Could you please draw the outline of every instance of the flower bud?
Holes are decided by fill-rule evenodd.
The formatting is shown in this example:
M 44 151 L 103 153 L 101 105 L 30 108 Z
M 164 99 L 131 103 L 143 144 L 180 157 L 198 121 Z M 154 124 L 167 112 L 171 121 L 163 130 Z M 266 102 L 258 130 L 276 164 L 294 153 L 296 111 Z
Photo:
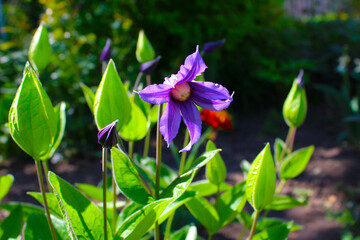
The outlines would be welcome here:
M 111 39 L 107 39 L 106 45 L 104 47 L 100 56 L 100 60 L 103 62 L 108 62 L 110 60 L 111 56 L 111 48 L 110 50 L 111 44 Z
M 149 75 L 155 70 L 161 58 L 161 56 L 158 56 L 157 58 L 151 61 L 146 62 L 140 65 L 140 72 L 145 73 L 143 74 Z
M 51 56 L 52 52 L 49 39 L 48 32 L 43 22 L 42 22 L 36 31 L 31 42 L 29 50 L 29 59 L 31 63 L 37 70 L 41 70 L 45 68 L 48 64 L 50 61 Z
M 223 45 L 225 44 L 226 40 L 227 39 L 223 39 L 219 41 L 209 42 L 205 43 L 203 48 L 203 52 L 206 54 L 210 54 L 217 50 L 219 48 Z
M 306 116 L 307 110 L 307 100 L 303 82 L 302 79 L 303 71 L 301 70 L 299 75 L 294 81 L 291 89 L 284 103 L 283 108 L 283 116 L 285 121 L 289 127 L 299 127 L 304 121 Z
M 103 147 L 111 149 L 114 146 L 118 143 L 118 139 L 116 127 L 118 120 L 117 120 L 109 124 L 102 129 L 98 132 L 98 143 L 102 145 Z
M 155 52 L 150 42 L 145 34 L 143 30 L 140 30 L 137 43 L 136 52 L 136 57 L 139 63 L 142 63 L 150 61 L 154 59 L 156 55 L 155 56 Z

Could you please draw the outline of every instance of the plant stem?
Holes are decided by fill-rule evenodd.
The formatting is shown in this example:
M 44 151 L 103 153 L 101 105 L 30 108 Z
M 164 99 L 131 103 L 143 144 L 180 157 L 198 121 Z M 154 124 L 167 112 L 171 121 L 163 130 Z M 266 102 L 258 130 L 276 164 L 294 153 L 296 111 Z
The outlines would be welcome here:
M 150 127 L 147 133 L 145 138 L 144 145 L 143 157 L 147 157 L 149 152 L 149 148 L 151 136 L 151 130 Z
M 256 226 L 257 221 L 260 213 L 260 211 L 255 210 L 255 215 L 252 226 L 248 240 L 251 240 L 255 232 Z
M 44 167 L 45 176 L 48 188 L 51 193 L 52 191 L 52 189 L 48 178 L 49 168 L 48 161 L 42 161 L 43 169 Z
M 280 194 L 284 186 L 285 186 L 286 180 L 282 179 L 281 179 L 280 183 L 275 192 L 275 194 Z
M 116 200 L 117 200 L 116 187 L 115 179 L 113 176 L 112 180 L 113 194 L 113 217 L 112 221 L 113 227 L 113 232 L 117 231 L 116 230 L 117 215 Z
M 143 74 L 141 73 L 143 72 L 139 72 L 139 73 L 134 84 L 133 90 L 132 93 L 134 96 L 134 90 L 135 92 L 139 84 L 141 78 Z
M 103 209 L 104 227 L 104 239 L 107 240 L 107 203 L 106 199 L 107 181 L 107 148 L 103 147 L 102 152 L 102 165 L 103 183 Z
M 160 120 L 162 112 L 162 107 L 163 107 L 162 103 L 159 107 L 158 117 L 157 126 L 157 130 L 156 143 L 157 141 L 156 148 L 156 172 L 155 187 L 154 196 L 156 200 L 159 199 L 160 183 L 161 163 L 161 144 L 162 142 L 160 130 Z M 159 240 L 160 238 L 159 228 L 159 224 L 157 220 L 155 223 L 155 240 Z
M 167 221 L 166 227 L 165 229 L 164 240 L 167 240 L 169 238 L 172 224 L 175 214 L 175 210 L 169 217 Z
M 292 134 L 289 145 L 288 149 L 290 153 L 291 153 L 293 149 L 294 139 L 295 141 L 295 136 L 297 128 L 294 128 Z
M 129 141 L 128 144 L 128 153 L 129 151 L 128 155 L 129 153 L 129 158 L 132 159 L 133 155 L 134 142 L 133 141 Z
M 213 235 L 214 234 L 210 234 L 209 232 L 208 240 L 211 240 Z
M 179 169 L 179 175 L 181 175 L 183 173 L 186 159 L 187 155 L 187 152 L 185 151 L 183 151 L 181 157 L 181 159 Z M 184 138 L 184 142 L 183 146 L 185 147 L 188 143 L 190 138 L 189 132 L 186 130 L 185 136 Z
M 147 86 L 151 85 L 151 75 L 146 75 L 146 82 Z
M 45 189 L 44 183 L 42 170 L 41 167 L 40 160 L 35 160 L 35 163 L 37 171 L 38 180 L 42 195 L 43 198 L 45 211 L 52 237 L 53 240 L 55 240 L 57 239 L 54 227 L 53 226 L 50 213 L 48 206 Z

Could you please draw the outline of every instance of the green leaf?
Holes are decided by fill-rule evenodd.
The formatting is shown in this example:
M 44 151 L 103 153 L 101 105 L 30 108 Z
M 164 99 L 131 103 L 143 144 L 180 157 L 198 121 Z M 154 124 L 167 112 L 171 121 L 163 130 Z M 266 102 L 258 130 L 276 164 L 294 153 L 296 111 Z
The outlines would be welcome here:
M 120 150 L 116 148 L 112 148 L 111 151 L 112 156 L 113 172 L 118 186 L 125 196 L 137 203 L 144 205 L 148 203 L 153 201 L 154 199 L 149 193 L 144 184 L 134 164 L 125 153 Z
M 303 148 L 296 151 L 292 153 L 285 158 L 283 160 L 280 166 L 279 175 L 280 178 L 285 180 L 297 177 L 299 175 L 304 171 L 314 151 L 314 146 L 310 146 L 310 147 Z
M 131 203 L 125 206 L 120 213 L 120 214 L 117 220 L 117 226 L 119 226 L 130 216 L 136 212 L 143 207 L 145 206 L 140 204 L 139 204 L 135 202 L 131 202 Z
M 89 87 L 82 83 L 80 83 L 80 86 L 83 92 L 86 102 L 88 105 L 88 106 L 92 113 L 94 113 L 94 104 L 95 94 Z
M 193 170 L 181 175 L 182 176 L 177 177 L 168 187 L 161 192 L 160 197 L 161 199 L 168 198 L 173 198 L 175 199 L 180 197 L 187 189 L 194 178 L 196 173 L 196 170 Z
M 114 240 L 136 240 L 140 239 L 143 235 L 149 231 L 166 207 L 173 199 L 162 199 L 153 202 L 145 206 L 127 218 L 119 228 L 114 236 Z
M 152 124 L 155 124 L 157 121 L 158 115 L 158 111 L 159 105 L 153 105 L 150 112 L 150 120 Z
M 225 181 L 226 175 L 226 167 L 219 153 L 218 153 L 207 163 L 206 168 L 206 176 L 208 180 L 212 183 L 216 185 L 219 185 Z M 210 140 L 209 140 L 206 146 L 206 151 L 209 151 L 217 149 L 214 143 Z
M 221 149 L 215 149 L 217 150 L 208 151 L 204 153 L 195 160 L 193 166 L 192 165 L 191 169 L 185 170 L 188 171 L 195 170 L 199 169 L 207 164 L 215 155 L 221 151 Z
M 94 186 L 90 184 L 84 184 L 78 183 L 77 182 L 76 187 L 87 196 L 92 199 L 103 202 L 103 188 L 101 187 Z M 113 200 L 112 192 L 108 190 L 106 190 L 106 198 L 108 202 Z
M 267 229 L 273 227 L 283 224 L 291 224 L 290 232 L 292 232 L 300 230 L 303 228 L 301 225 L 292 224 L 292 222 L 284 222 L 284 220 L 278 218 L 274 218 L 262 217 L 258 222 L 258 223 L 256 226 L 256 231 L 259 232 Z
M 143 30 L 140 30 L 137 43 L 136 52 L 136 57 L 139 63 L 142 63 L 150 61 L 155 59 L 155 52 L 151 44 L 145 34 Z
M 196 240 L 197 238 L 197 229 L 195 225 L 191 224 L 192 225 L 187 225 L 182 228 L 174 233 L 169 237 L 169 240 Z
M 14 180 L 14 176 L 10 174 L 6 174 L 8 175 L 4 175 L 0 176 L 0 201 L 6 196 L 10 189 L 12 185 Z
M 131 103 L 131 107 L 130 120 L 121 128 L 120 132 L 120 136 L 124 139 L 128 141 L 137 141 L 142 139 L 146 136 L 148 129 L 148 123 L 147 119 L 142 111 L 135 103 Z
M 286 223 L 275 226 L 267 229 L 255 235 L 252 239 L 255 240 L 286 240 L 290 231 L 292 224 L 292 222 L 288 222 L 290 223 Z
M 43 214 L 44 212 L 45 211 L 38 206 L 32 204 L 16 202 L 7 202 L 9 203 L 2 204 L 0 205 L 0 209 L 2 209 L 8 212 L 10 212 L 14 211 L 15 208 L 20 207 L 22 212 L 22 217 L 23 217 L 22 221 L 25 222 L 26 222 L 29 216 L 34 213 L 38 213 Z
M 210 234 L 216 233 L 219 229 L 220 225 L 219 220 L 219 216 L 215 208 L 204 198 L 198 197 L 194 197 L 186 203 L 186 206 L 192 215 L 207 229 Z
M 51 213 L 60 218 L 62 218 L 62 214 L 57 201 L 56 195 L 52 193 L 46 193 L 46 196 L 49 209 Z M 44 203 L 43 198 L 41 193 L 37 192 L 27 192 L 27 194 L 31 196 L 37 200 L 38 202 L 44 206 Z
M 253 162 L 249 171 L 248 176 L 246 182 L 246 195 L 249 202 L 256 211 L 260 211 L 268 204 L 272 201 L 274 195 L 276 184 L 276 175 L 274 163 L 271 153 L 270 148 L 268 143 L 264 149 L 260 152 Z
M 197 196 L 202 197 L 209 196 L 214 194 L 217 192 L 218 186 L 212 183 L 207 180 L 201 180 L 194 182 L 190 185 L 189 190 L 191 190 L 197 192 Z M 232 189 L 232 186 L 226 183 L 223 183 L 219 185 L 220 192 L 221 191 L 226 191 Z
M 26 226 L 24 232 L 24 240 L 43 240 L 52 239 L 52 237 L 46 216 L 44 214 L 40 214 L 34 213 L 29 218 L 26 224 Z M 66 227 L 64 221 L 54 217 L 52 217 L 52 221 L 55 231 L 58 240 L 69 240 L 71 239 L 66 230 Z
M 274 148 L 274 152 L 275 162 L 278 163 L 279 163 L 280 158 L 283 150 L 286 144 L 285 143 L 282 139 L 278 138 L 275 139 Z M 285 157 L 289 151 L 290 150 L 287 150 L 284 156 Z
M 51 149 L 56 131 L 56 116 L 51 102 L 34 71 L 28 63 L 27 63 L 25 67 L 22 83 L 18 89 L 9 113 L 9 122 L 10 134 L 17 144 L 28 154 L 36 160 L 45 160 Z
M 220 229 L 221 228 L 225 227 L 225 226 L 233 221 L 239 212 L 241 212 L 245 205 L 246 201 L 245 187 L 246 185 L 245 181 L 238 184 L 231 189 L 232 190 L 227 191 L 220 196 L 217 210 L 219 217 L 219 222 L 221 225 Z
M 21 233 L 23 222 L 23 217 L 22 208 L 18 205 L 16 208 L 11 211 L 8 217 L 4 219 L 4 220 L 0 225 L 0 240 L 7 240 L 13 238 L 17 238 Z
M 43 22 L 42 22 L 36 31 L 31 42 L 29 50 L 29 59 L 32 65 L 37 67 L 36 68 L 39 70 L 41 70 L 47 66 L 50 60 L 52 52 L 49 40 L 48 32 Z
M 118 119 L 117 130 L 119 130 L 129 121 L 130 117 L 131 109 L 131 105 L 129 99 L 125 90 L 122 82 L 118 74 L 113 60 L 110 60 L 104 73 L 102 79 L 98 88 L 95 95 L 94 104 L 94 113 L 95 119 L 98 129 L 102 129 L 107 125 Z
M 243 172 L 244 178 L 245 179 L 246 179 L 249 171 L 251 167 L 251 163 L 248 161 L 244 159 L 244 160 L 241 161 L 240 165 Z
M 299 201 L 296 199 L 289 196 L 283 195 L 275 195 L 271 203 L 266 206 L 265 209 L 268 210 L 274 210 L 279 211 L 288 209 L 300 206 L 304 206 L 309 204 L 308 203 Z
M 51 186 L 52 186 L 57 197 L 58 203 L 61 208 L 62 213 L 66 224 L 67 230 L 71 237 L 77 239 L 104 239 L 103 222 L 103 214 L 98 207 L 77 190 L 70 184 L 51 172 L 49 172 L 49 179 Z M 109 223 L 107 230 L 108 234 L 108 239 L 111 240 L 111 231 Z
M 50 159 L 53 155 L 59 146 L 63 138 L 65 130 L 66 120 L 66 103 L 64 102 L 62 102 L 60 103 L 54 107 L 55 117 L 56 115 L 56 120 L 57 130 L 55 134 L 53 143 L 48 157 L 46 158 Z

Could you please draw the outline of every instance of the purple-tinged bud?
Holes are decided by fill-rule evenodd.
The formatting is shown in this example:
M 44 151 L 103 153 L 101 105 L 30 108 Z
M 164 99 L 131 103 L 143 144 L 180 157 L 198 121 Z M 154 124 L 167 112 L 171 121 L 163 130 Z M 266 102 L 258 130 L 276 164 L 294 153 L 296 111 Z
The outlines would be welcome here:
M 107 39 L 106 45 L 104 47 L 100 56 L 100 60 L 103 62 L 108 62 L 110 60 L 111 56 L 111 48 L 110 50 L 111 43 L 111 39 Z
M 210 54 L 217 50 L 219 48 L 223 45 L 225 44 L 226 40 L 227 39 L 223 39 L 219 41 L 209 42 L 205 43 L 203 48 L 203 52 L 206 54 Z
M 300 88 L 303 89 L 304 87 L 304 82 L 302 78 L 303 77 L 303 73 L 304 73 L 303 69 L 301 69 L 296 79 L 297 82 Z
M 155 70 L 161 58 L 161 56 L 158 56 L 157 58 L 151 61 L 146 62 L 140 65 L 140 72 L 145 73 L 143 74 L 149 75 Z
M 109 124 L 102 129 L 98 132 L 98 143 L 102 145 L 103 147 L 111 149 L 114 146 L 118 143 L 118 139 L 116 127 L 118 120 L 115 121 Z

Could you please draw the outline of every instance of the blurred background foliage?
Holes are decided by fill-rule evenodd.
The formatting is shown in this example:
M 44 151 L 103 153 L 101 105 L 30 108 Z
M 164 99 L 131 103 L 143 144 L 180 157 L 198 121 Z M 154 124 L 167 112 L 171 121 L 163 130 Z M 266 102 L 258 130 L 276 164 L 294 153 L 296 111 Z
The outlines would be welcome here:
M 205 74 L 206 80 L 219 82 L 235 92 L 235 99 L 232 105 L 233 112 L 244 114 L 266 108 L 274 104 L 281 105 L 290 87 L 291 83 L 302 67 L 305 71 L 305 80 L 310 102 L 322 101 L 324 95 L 332 97 L 329 92 L 341 90 L 344 84 L 344 74 L 337 70 L 338 60 L 344 53 L 344 49 L 351 60 L 346 66 L 348 74 L 348 98 L 337 103 L 345 105 L 349 108 L 350 100 L 357 96 L 359 75 L 356 71 L 356 57 L 360 58 L 359 1 L 353 0 L 343 0 L 337 8 L 319 12 L 314 0 L 310 7 L 304 8 L 295 5 L 294 0 L 242 0 L 214 1 L 210 3 L 206 0 L 185 1 L 181 0 L 146 0 L 142 1 L 130 0 L 26 0 L 22 1 L 10 0 L 0 0 L 2 7 L 1 11 L 0 74 L 1 95 L 0 100 L 0 150 L 3 154 L 16 152 L 5 126 L 9 109 L 16 90 L 21 80 L 23 68 L 26 62 L 31 39 L 40 22 L 44 21 L 49 31 L 53 54 L 50 65 L 40 73 L 40 79 L 55 105 L 62 100 L 67 102 L 67 110 L 68 125 L 62 149 L 71 155 L 95 144 L 95 140 L 89 144 L 89 139 L 96 139 L 96 126 L 80 89 L 80 81 L 91 87 L 97 86 L 101 79 L 101 64 L 99 57 L 107 38 L 112 40 L 112 55 L 122 80 L 133 82 L 138 72 L 139 65 L 135 57 L 136 40 L 140 29 L 144 29 L 156 52 L 162 59 L 153 77 L 153 81 L 159 83 L 163 81 L 163 77 L 176 72 L 186 56 L 195 50 L 195 46 L 199 44 L 201 48 L 205 42 L 226 38 L 226 45 L 212 55 L 204 56 L 205 61 L 209 67 Z

